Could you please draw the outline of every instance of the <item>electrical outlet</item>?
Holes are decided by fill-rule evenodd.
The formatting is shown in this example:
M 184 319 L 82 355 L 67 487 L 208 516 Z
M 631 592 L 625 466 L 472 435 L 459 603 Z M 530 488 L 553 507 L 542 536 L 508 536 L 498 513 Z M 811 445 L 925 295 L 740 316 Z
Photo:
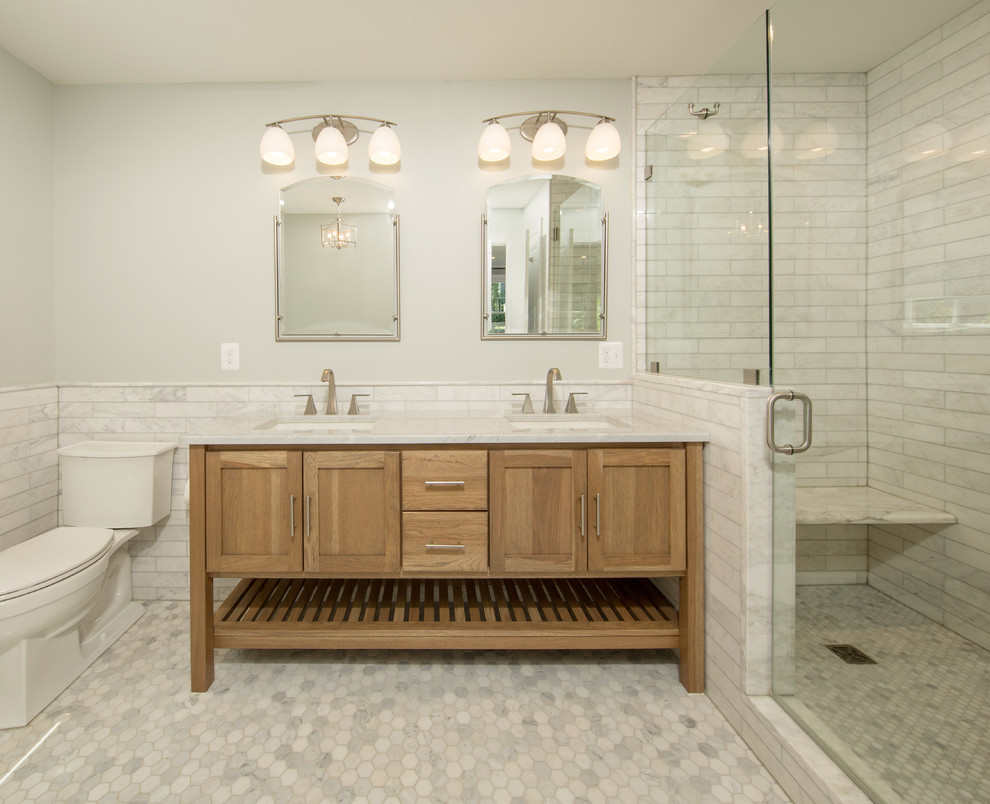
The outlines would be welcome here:
M 220 366 L 221 370 L 239 370 L 239 343 L 222 343 L 220 346 Z
M 623 367 L 623 344 L 620 342 L 603 342 L 599 344 L 599 368 L 614 369 L 619 369 Z

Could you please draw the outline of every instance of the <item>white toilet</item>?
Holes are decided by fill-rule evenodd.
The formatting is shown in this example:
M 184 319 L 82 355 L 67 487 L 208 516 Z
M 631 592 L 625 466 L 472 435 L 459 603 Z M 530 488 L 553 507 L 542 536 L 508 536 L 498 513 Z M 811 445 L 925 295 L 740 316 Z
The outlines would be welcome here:
M 171 474 L 176 443 L 87 441 L 59 449 L 62 484 L 62 525 L 0 552 L 0 729 L 25 725 L 67 687 L 95 659 L 141 616 L 144 607 L 132 601 L 130 557 L 124 544 L 143 528 L 168 516 L 171 503 Z

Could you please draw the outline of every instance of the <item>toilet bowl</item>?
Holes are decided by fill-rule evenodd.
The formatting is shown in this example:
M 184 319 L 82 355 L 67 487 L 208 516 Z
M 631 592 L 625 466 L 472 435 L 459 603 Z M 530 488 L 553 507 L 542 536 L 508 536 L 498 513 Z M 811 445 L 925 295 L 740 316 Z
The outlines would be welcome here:
M 125 544 L 143 527 L 161 520 L 170 509 L 171 463 L 176 444 L 157 442 L 85 442 L 58 450 L 62 472 L 63 525 L 0 552 L 0 729 L 25 725 L 67 687 L 78 675 L 141 616 L 144 607 L 132 601 L 130 558 Z

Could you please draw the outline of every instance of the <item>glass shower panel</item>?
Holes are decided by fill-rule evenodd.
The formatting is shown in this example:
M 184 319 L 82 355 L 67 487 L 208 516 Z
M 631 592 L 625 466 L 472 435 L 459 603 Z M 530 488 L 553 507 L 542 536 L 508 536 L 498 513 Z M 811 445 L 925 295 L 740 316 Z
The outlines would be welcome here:
M 765 25 L 762 15 L 722 58 L 688 88 L 647 131 L 646 137 L 647 161 L 653 172 L 646 184 L 646 364 L 657 363 L 663 373 L 743 383 L 746 369 L 759 370 L 764 384 L 769 382 L 768 252 L 769 248 Z
M 990 783 L 980 769 L 990 747 L 984 724 L 990 713 L 990 595 L 990 462 L 990 271 L 990 181 L 990 38 L 990 1 L 953 0 L 934 5 L 906 0 L 890 10 L 917 24 L 893 37 L 884 17 L 851 9 L 832 26 L 820 18 L 820 5 L 809 0 L 783 0 L 771 9 L 773 32 L 771 87 L 773 253 L 771 259 L 773 388 L 801 391 L 814 398 L 814 445 L 806 454 L 774 458 L 774 696 L 877 802 L 990 800 Z M 777 420 L 787 441 L 800 426 L 791 412 Z M 873 49 L 848 50 L 850 24 Z

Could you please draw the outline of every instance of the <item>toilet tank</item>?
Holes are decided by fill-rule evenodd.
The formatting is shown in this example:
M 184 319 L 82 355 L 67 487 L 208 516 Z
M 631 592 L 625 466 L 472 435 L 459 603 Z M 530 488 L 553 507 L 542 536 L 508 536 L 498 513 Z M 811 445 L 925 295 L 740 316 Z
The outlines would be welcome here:
M 64 525 L 112 528 L 133 528 L 151 525 L 168 515 L 171 505 L 171 482 L 173 457 L 177 444 L 168 442 L 137 442 L 85 441 L 58 449 L 61 470 L 62 520 Z

